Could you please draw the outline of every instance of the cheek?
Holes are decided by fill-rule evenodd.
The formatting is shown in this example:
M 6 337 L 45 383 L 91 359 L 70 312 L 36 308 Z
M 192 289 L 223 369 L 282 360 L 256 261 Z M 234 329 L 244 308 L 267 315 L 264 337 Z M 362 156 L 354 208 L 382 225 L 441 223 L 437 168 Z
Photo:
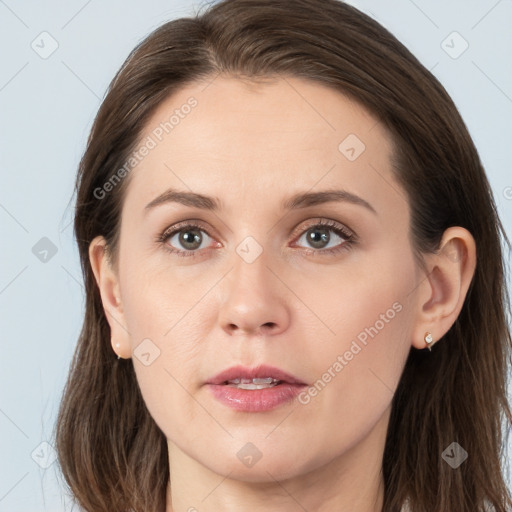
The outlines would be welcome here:
M 390 404 L 410 349 L 409 335 L 411 328 L 412 308 L 408 298 L 414 278 L 414 268 L 411 260 L 403 257 L 399 259 L 390 252 L 364 266 L 362 262 L 352 271 L 333 276 L 331 284 L 316 296 L 330 328 L 335 333 L 325 337 L 323 343 L 308 347 L 308 354 L 311 366 L 316 369 L 316 379 L 307 396 L 303 396 L 303 406 L 310 411 L 305 416 L 305 428 L 324 429 L 325 439 L 338 438 L 340 448 L 346 440 L 355 441 L 380 418 Z M 331 418 L 327 423 L 319 423 L 314 419 L 321 417 Z M 312 301 L 316 298 L 310 295 Z
M 363 343 L 371 339 L 378 340 L 392 338 L 399 330 L 404 328 L 404 323 L 410 315 L 406 312 L 408 296 L 413 287 L 414 275 L 414 268 L 408 255 L 399 259 L 394 251 L 388 249 L 365 254 L 357 254 L 347 259 L 346 264 L 317 271 L 312 277 L 310 272 L 301 274 L 310 276 L 295 283 L 301 297 L 307 297 L 307 304 L 316 319 L 316 329 L 327 346 L 334 346 L 338 349 L 349 348 L 351 340 L 358 339 Z
M 127 259 L 123 280 L 123 302 L 125 319 L 134 343 L 141 337 L 153 337 L 166 343 L 175 331 L 190 327 L 191 319 L 195 317 L 195 310 L 205 294 L 215 283 L 214 275 L 209 280 L 193 271 L 193 267 L 183 267 L 176 271 L 169 265 L 158 264 L 158 266 L 150 265 L 149 257 L 145 264 L 133 265 Z
M 153 347 L 158 356 L 158 364 L 163 365 L 184 383 L 189 380 L 190 368 L 197 364 L 207 320 L 205 314 L 212 311 L 212 306 L 206 311 L 201 297 L 205 294 L 204 286 L 186 287 L 179 284 L 174 276 L 168 271 L 166 276 L 162 274 L 151 277 L 146 273 L 143 281 L 137 278 L 132 281 L 127 289 L 125 308 L 125 318 L 136 361 L 145 342 L 149 348 Z
M 190 328 L 190 324 L 184 320 L 178 323 L 164 321 L 169 318 L 167 308 L 158 311 L 157 309 L 139 310 L 140 319 L 135 326 L 139 329 L 133 339 L 141 338 L 142 333 L 152 333 L 139 347 L 135 347 L 132 359 L 138 382 L 144 401 L 152 417 L 168 439 L 174 440 L 180 438 L 185 427 L 197 421 L 198 409 L 191 397 L 194 392 L 201 359 L 201 348 L 200 333 Z M 152 339 L 143 352 L 155 352 L 158 356 L 147 366 L 141 348 L 148 338 Z
M 122 276 L 122 292 L 125 323 L 131 340 L 133 354 L 132 359 L 138 382 L 144 401 L 152 417 L 168 438 L 173 439 L 179 437 L 180 429 L 194 420 L 194 405 L 190 398 L 190 392 L 193 388 L 201 359 L 201 341 L 205 338 L 206 314 L 211 311 L 212 305 L 208 309 L 201 299 L 214 282 L 197 281 L 197 275 L 191 281 L 185 272 L 177 273 L 168 268 L 149 268 L 148 262 L 139 262 L 138 265 L 126 258 Z M 139 269 L 135 273 L 132 268 Z

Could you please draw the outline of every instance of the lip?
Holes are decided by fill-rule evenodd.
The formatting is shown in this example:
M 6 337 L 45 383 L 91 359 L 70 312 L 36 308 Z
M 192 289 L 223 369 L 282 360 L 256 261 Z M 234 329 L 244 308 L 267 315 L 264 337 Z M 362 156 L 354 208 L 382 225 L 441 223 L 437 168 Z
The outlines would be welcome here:
M 266 365 L 261 365 L 254 368 L 239 366 L 232 367 L 220 373 L 208 381 L 206 385 L 215 399 L 234 410 L 242 412 L 263 412 L 268 411 L 292 401 L 308 385 L 296 377 L 278 368 Z M 256 390 L 240 389 L 226 384 L 227 381 L 238 378 L 252 379 L 270 377 L 282 382 L 272 387 Z

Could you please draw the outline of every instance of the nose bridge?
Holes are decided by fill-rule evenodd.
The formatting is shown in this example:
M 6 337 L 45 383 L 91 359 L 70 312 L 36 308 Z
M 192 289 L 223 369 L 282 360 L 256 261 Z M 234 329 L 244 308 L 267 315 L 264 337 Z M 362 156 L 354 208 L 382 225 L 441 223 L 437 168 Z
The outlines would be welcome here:
M 223 328 L 232 334 L 236 331 L 246 331 L 247 333 L 269 328 L 279 332 L 288 325 L 288 314 L 285 296 L 286 290 L 270 269 L 269 253 L 264 248 L 254 237 L 250 236 L 244 239 L 236 246 L 231 259 L 231 271 L 228 276 L 223 291 L 220 319 Z
M 231 288 L 230 293 L 235 293 L 240 292 L 257 295 L 267 295 L 269 287 L 273 287 L 270 281 L 271 273 L 267 267 L 269 258 L 268 251 L 264 249 L 263 245 L 252 236 L 246 236 L 235 248 L 232 259 L 232 265 L 233 269 L 231 277 Z

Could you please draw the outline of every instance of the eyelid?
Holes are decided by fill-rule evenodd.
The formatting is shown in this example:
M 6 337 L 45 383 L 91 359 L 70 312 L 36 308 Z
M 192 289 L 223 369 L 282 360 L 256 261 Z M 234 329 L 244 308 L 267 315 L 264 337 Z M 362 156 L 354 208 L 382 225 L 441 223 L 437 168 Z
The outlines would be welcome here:
M 159 237 L 166 238 L 180 230 L 184 228 L 191 227 L 196 227 L 202 230 L 208 234 L 208 236 L 213 237 L 210 233 L 208 228 L 206 228 L 201 220 L 197 219 L 187 219 L 189 220 L 180 221 L 165 229 Z
M 339 222 L 334 220 L 323 217 L 318 217 L 312 219 L 304 226 L 302 222 L 295 227 L 292 232 L 292 236 L 294 239 L 302 234 L 306 231 L 314 227 L 321 226 L 321 227 L 332 228 L 330 229 L 341 231 L 346 239 L 351 239 L 356 240 L 357 236 L 355 232 Z

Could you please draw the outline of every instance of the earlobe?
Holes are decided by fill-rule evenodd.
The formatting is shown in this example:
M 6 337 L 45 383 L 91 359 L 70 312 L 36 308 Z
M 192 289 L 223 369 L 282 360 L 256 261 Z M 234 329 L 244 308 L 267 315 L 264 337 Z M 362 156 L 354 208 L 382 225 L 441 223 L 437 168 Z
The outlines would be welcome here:
M 439 251 L 425 256 L 428 273 L 422 277 L 417 294 L 418 299 L 416 316 L 417 320 L 414 330 L 412 343 L 414 347 L 420 349 L 429 348 L 444 336 L 455 322 L 463 306 L 476 266 L 476 247 L 474 239 L 470 232 L 464 228 L 458 226 L 449 228 L 444 232 L 440 245 Z
M 111 335 L 111 343 L 113 351 L 119 356 L 125 358 L 131 357 L 131 347 L 129 334 L 125 326 L 126 325 L 123 308 L 122 300 L 120 294 L 119 277 L 107 258 L 106 246 L 106 242 L 103 236 L 99 236 L 92 240 L 89 246 L 89 259 L 94 276 L 99 289 L 105 315 L 110 327 Z

